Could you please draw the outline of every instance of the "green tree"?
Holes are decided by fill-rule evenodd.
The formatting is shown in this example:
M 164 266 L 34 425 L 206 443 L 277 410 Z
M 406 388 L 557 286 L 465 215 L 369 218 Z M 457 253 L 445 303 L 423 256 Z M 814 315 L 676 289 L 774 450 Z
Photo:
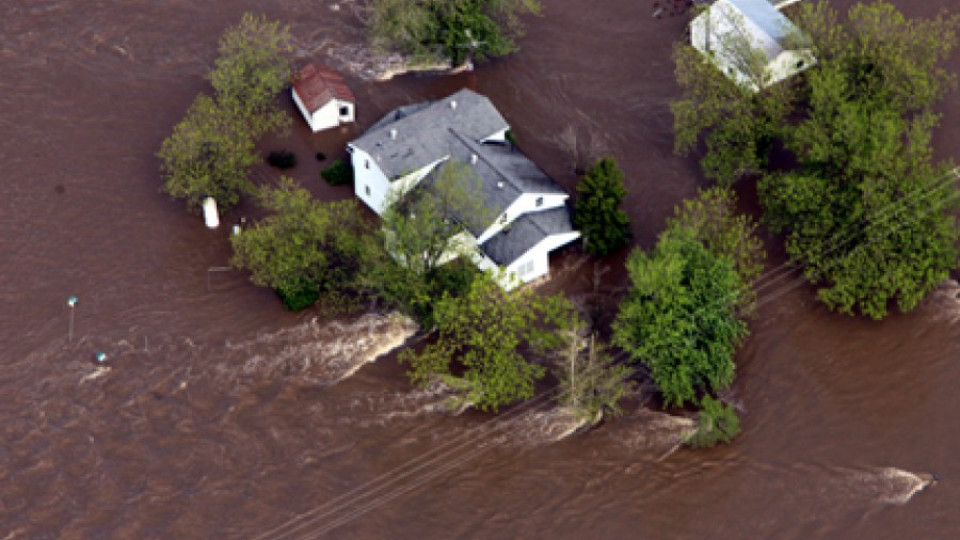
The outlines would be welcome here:
M 886 315 L 893 300 L 901 311 L 909 311 L 957 265 L 960 234 L 953 213 L 957 208 L 957 193 L 950 163 L 934 164 L 929 140 L 939 118 L 931 109 L 953 79 L 937 65 L 955 45 L 959 17 L 910 21 L 885 2 L 851 8 L 846 26 L 838 22 L 837 14 L 823 5 L 804 7 L 801 20 L 812 29 L 821 64 L 807 76 L 807 113 L 784 140 L 800 164 L 796 169 L 767 175 L 758 186 L 765 219 L 774 231 L 787 233 L 787 251 L 812 283 L 821 285 L 817 296 L 832 308 L 845 313 L 859 312 L 878 319 Z
M 749 288 L 762 272 L 766 255 L 760 238 L 756 236 L 757 223 L 745 214 L 736 214 L 737 196 L 730 188 L 714 187 L 700 191 L 698 197 L 686 200 L 674 210 L 674 217 L 668 221 L 668 228 L 684 227 L 693 230 L 696 238 L 715 255 L 728 257 L 732 261 L 742 283 L 747 289 L 740 295 L 745 307 L 754 300 Z
M 359 286 L 359 277 L 363 264 L 364 240 L 370 237 L 355 201 L 321 202 L 314 199 L 307 190 L 299 187 L 290 179 L 283 177 L 277 187 L 262 187 L 259 197 L 261 206 L 273 213 L 231 239 L 234 252 L 232 262 L 237 268 L 250 270 L 253 283 L 275 289 L 288 308 L 294 310 L 310 306 L 322 297 L 340 304 L 356 293 Z
M 542 297 L 527 289 L 508 292 L 503 290 L 491 274 L 483 274 L 472 282 L 469 292 L 461 297 L 446 295 L 437 302 L 435 313 L 437 328 L 436 340 L 428 345 L 418 354 L 409 348 L 401 353 L 400 360 L 410 364 L 410 377 L 415 384 L 428 385 L 438 378 L 456 390 L 458 404 L 472 405 L 482 410 L 496 410 L 500 407 L 533 396 L 535 382 L 544 376 L 545 368 L 527 359 L 525 355 L 545 355 L 562 344 L 558 331 L 569 319 L 572 308 L 567 300 L 558 296 Z
M 722 442 L 729 443 L 740 431 L 740 424 L 739 419 L 734 408 L 707 395 L 702 398 L 696 431 L 686 440 L 687 444 L 695 448 L 703 448 L 712 447 Z
M 503 56 L 517 50 L 516 39 L 524 34 L 524 28 L 520 19 L 521 15 L 541 13 L 541 4 L 536 0 L 373 0 L 369 6 L 368 32 L 376 46 L 418 56 L 442 56 L 448 58 L 455 64 L 463 62 L 471 52 L 476 60 Z
M 291 66 L 289 55 L 292 51 L 292 38 L 288 27 L 267 18 L 246 13 L 237 25 L 228 29 L 220 39 L 215 67 L 208 76 L 215 91 L 218 105 L 235 118 L 248 133 L 251 138 L 256 139 L 267 132 L 289 125 L 289 116 L 278 107 L 277 100 L 278 94 L 289 85 L 291 78 Z
M 664 232 L 651 252 L 635 251 L 628 260 L 627 267 L 632 285 L 621 305 L 613 327 L 614 335 L 613 342 L 629 353 L 632 359 L 648 366 L 653 379 L 663 395 L 665 406 L 681 406 L 688 402 L 696 402 L 698 391 L 716 391 L 729 385 L 735 375 L 734 355 L 737 345 L 747 334 L 746 324 L 736 316 L 743 286 L 731 260 L 711 253 L 696 237 L 695 231 L 684 227 L 674 227 Z
M 770 86 L 759 92 L 745 85 L 739 85 L 720 71 L 713 62 L 707 61 L 699 51 L 689 45 L 678 44 L 674 49 L 674 59 L 676 66 L 676 78 L 681 90 L 681 96 L 669 104 L 674 117 L 675 151 L 681 155 L 687 155 L 703 144 L 705 149 L 701 162 L 704 175 L 724 186 L 728 186 L 744 175 L 759 172 L 767 167 L 772 146 L 781 134 L 796 98 L 794 85 L 788 82 Z M 746 42 L 731 48 L 740 51 L 744 72 L 755 74 L 749 78 L 759 85 L 765 85 L 763 71 L 757 71 L 757 54 Z
M 249 192 L 254 188 L 247 178 L 250 167 L 258 161 L 253 140 L 209 97 L 200 94 L 196 99 L 181 122 L 176 125 L 171 136 L 165 139 L 158 154 L 161 162 L 161 172 L 164 178 L 164 190 L 173 197 L 186 199 L 190 208 L 199 209 L 205 197 L 212 196 L 222 208 L 229 208 L 238 202 L 242 193 Z
M 624 197 L 628 194 L 623 182 L 624 175 L 612 157 L 605 157 L 596 162 L 577 185 L 578 196 L 573 215 L 574 226 L 580 231 L 584 239 L 584 248 L 587 252 L 597 256 L 604 256 L 617 250 L 628 244 L 631 238 L 630 223 L 628 217 L 621 207 Z
M 394 189 L 381 216 L 382 227 L 388 249 L 403 265 L 419 275 L 429 274 L 436 268 L 450 260 L 469 254 L 476 246 L 469 230 L 471 226 L 476 230 L 482 229 L 495 218 L 492 211 L 483 202 L 481 181 L 476 172 L 468 166 L 456 161 L 449 161 L 440 165 L 418 185 Z

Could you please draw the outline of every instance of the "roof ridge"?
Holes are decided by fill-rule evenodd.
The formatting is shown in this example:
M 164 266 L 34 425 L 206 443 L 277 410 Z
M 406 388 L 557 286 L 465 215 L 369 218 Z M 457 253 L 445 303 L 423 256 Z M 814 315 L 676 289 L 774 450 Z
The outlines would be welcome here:
M 521 194 L 528 193 L 518 185 L 518 184 L 502 171 L 489 159 L 483 155 L 482 151 L 476 151 L 483 146 L 474 147 L 472 142 L 459 133 L 452 127 L 447 127 L 449 132 L 475 155 L 486 164 L 500 177 L 506 181 Z

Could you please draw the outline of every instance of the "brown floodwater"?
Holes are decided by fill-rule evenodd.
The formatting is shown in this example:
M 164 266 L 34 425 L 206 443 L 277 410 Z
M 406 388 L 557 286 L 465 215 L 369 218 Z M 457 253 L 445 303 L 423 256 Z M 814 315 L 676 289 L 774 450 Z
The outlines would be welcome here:
M 367 319 L 332 322 L 313 313 L 287 314 L 269 291 L 252 287 L 240 273 L 215 270 L 228 263 L 227 227 L 208 232 L 200 218 L 159 192 L 157 149 L 197 93 L 210 90 L 203 76 L 214 58 L 217 36 L 248 10 L 291 23 L 299 62 L 318 58 L 343 69 L 363 39 L 352 2 L 305 0 L 206 2 L 179 0 L 6 0 L 0 7 L 0 314 L 0 539 L 298 538 L 952 538 L 960 535 L 960 391 L 960 311 L 953 290 L 939 290 L 913 313 L 875 322 L 831 314 L 815 302 L 810 289 L 786 280 L 770 285 L 738 362 L 738 380 L 726 396 L 741 410 L 744 433 L 731 445 L 702 452 L 676 448 L 676 439 L 690 423 L 631 403 L 623 416 L 561 441 L 552 441 L 557 423 L 546 395 L 495 418 L 473 412 L 455 416 L 441 411 L 442 393 L 411 388 L 391 356 L 342 380 L 341 364 L 383 329 Z M 628 206 L 638 244 L 649 247 L 675 204 L 705 184 L 694 160 L 673 155 L 669 102 L 676 94 L 669 52 L 685 26 L 683 16 L 652 17 L 653 2 L 549 0 L 543 18 L 532 18 L 520 53 L 457 76 L 404 76 L 386 84 L 349 79 L 359 101 L 359 130 L 396 105 L 443 95 L 466 85 L 490 96 L 514 127 L 524 150 L 569 189 L 576 179 L 557 135 L 571 127 L 589 151 L 614 154 L 627 174 Z M 356 130 L 313 136 L 297 118 L 289 137 L 265 142 L 265 151 L 283 144 L 301 156 L 293 175 L 324 199 L 349 198 L 351 190 L 319 183 L 315 151 L 335 157 Z M 583 299 L 595 265 L 574 253 L 558 257 L 550 290 L 566 290 Z M 945 158 L 960 140 L 960 99 L 953 93 L 942 107 L 944 118 L 934 142 Z M 614 299 L 625 284 L 619 256 L 601 278 L 601 294 Z M 909 15 L 928 16 L 955 5 L 949 0 L 895 3 Z M 242 206 L 222 218 L 228 226 L 252 209 Z M 939 474 L 940 482 L 915 493 L 927 473 Z M 107 354 L 109 369 L 98 369 L 92 359 L 98 350 Z M 68 341 L 73 294 L 73 337 Z

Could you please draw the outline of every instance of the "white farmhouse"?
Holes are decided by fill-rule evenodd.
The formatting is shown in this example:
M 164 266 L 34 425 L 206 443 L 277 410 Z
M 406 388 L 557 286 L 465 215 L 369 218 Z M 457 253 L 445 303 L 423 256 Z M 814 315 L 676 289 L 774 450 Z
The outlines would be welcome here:
M 815 64 L 816 60 L 809 46 L 809 41 L 792 22 L 767 0 L 717 0 L 711 6 L 693 20 L 690 28 L 691 44 L 714 62 L 721 71 L 739 84 L 755 91 L 783 80 Z
M 508 289 L 549 274 L 549 252 L 576 240 L 581 234 L 572 228 L 566 201 L 569 195 L 538 167 L 505 140 L 509 125 L 487 98 L 466 88 L 443 99 L 401 107 L 390 112 L 359 138 L 348 144 L 355 176 L 356 195 L 380 216 L 396 190 L 407 190 L 425 180 L 422 185 L 427 186 L 439 175 L 431 175 L 453 159 L 473 169 L 479 179 L 485 219 L 478 219 L 474 216 L 454 216 L 468 231 L 467 243 L 473 262 L 482 269 L 503 268 L 501 285 Z
M 295 75 L 292 87 L 293 99 L 314 133 L 315 132 L 355 121 L 355 98 L 340 74 L 328 67 L 316 64 L 308 64 Z

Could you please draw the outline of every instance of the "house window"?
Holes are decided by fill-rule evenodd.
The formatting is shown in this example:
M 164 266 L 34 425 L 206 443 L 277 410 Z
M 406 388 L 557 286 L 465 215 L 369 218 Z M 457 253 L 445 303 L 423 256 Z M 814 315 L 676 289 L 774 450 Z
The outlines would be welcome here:
M 796 64 L 796 69 L 802 69 L 804 65 L 804 61 L 803 60 L 799 60 Z
M 339 112 L 340 116 L 344 117 L 349 116 L 350 112 L 349 106 L 341 106 Z
M 366 159 L 365 162 L 365 168 L 368 169 L 370 168 L 370 164 L 368 159 Z
M 365 185 L 365 192 L 368 197 L 371 196 L 371 190 L 369 186 L 370 185 Z
M 536 207 L 540 207 L 542 206 L 544 201 L 543 197 L 538 197 L 536 200 Z

